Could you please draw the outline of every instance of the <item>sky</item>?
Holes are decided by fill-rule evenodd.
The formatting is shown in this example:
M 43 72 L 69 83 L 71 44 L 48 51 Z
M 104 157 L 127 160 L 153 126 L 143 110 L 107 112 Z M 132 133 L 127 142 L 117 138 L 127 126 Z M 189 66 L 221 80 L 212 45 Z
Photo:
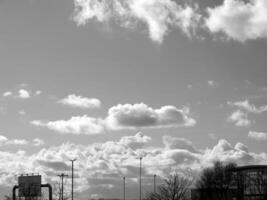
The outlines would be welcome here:
M 55 185 L 59 180 L 57 175 L 63 172 L 70 175 L 70 159 L 76 158 L 75 167 L 75 197 L 82 200 L 92 198 L 122 198 L 122 177 L 126 176 L 126 198 L 138 198 L 139 157 L 142 156 L 143 176 L 143 195 L 153 189 L 153 175 L 157 174 L 159 183 L 171 173 L 176 172 L 196 175 L 204 168 L 212 165 L 213 161 L 235 162 L 239 165 L 260 164 L 267 164 L 267 129 L 266 125 L 267 115 L 267 53 L 267 2 L 263 0 L 130 0 L 0 0 L 0 81 L 0 194 L 10 194 L 19 174 L 38 173 L 42 175 L 42 182 Z M 67 179 L 65 191 L 69 192 L 71 180 Z

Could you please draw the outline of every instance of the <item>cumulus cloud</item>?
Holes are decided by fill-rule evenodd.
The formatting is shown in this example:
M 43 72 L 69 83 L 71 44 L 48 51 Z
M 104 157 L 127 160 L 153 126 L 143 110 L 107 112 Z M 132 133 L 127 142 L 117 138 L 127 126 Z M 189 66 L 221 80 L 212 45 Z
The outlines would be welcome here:
M 114 106 L 109 109 L 108 113 L 106 118 L 96 118 L 90 117 L 86 115 L 82 116 L 76 116 L 72 117 L 68 120 L 44 121 L 38 120 L 34 120 L 30 122 L 33 125 L 40 127 L 45 127 L 49 129 L 60 133 L 81 134 L 98 134 L 103 133 L 107 130 L 135 129 L 142 128 L 153 128 L 188 127 L 196 125 L 196 120 L 191 117 L 190 114 L 189 108 L 178 109 L 173 106 L 164 106 L 158 109 L 154 109 L 150 107 L 143 103 L 139 104 L 127 104 Z
M 133 149 L 138 149 L 143 148 L 150 140 L 151 142 L 151 137 L 149 137 L 145 135 L 140 132 L 139 131 L 136 135 L 132 136 L 128 136 L 122 137 L 120 141 L 118 142 L 121 144 L 123 144 Z
M 259 140 L 260 141 L 267 140 L 267 133 L 261 132 L 250 131 L 248 134 L 248 137 L 252 139 Z
M 231 114 L 231 116 L 227 119 L 232 122 L 233 122 L 238 126 L 249 126 L 252 122 L 252 121 L 248 119 L 248 114 L 260 114 L 267 111 L 267 107 L 266 105 L 258 107 L 251 103 L 247 100 L 243 100 L 245 101 L 228 102 L 226 103 L 230 106 L 238 108 L 238 110 L 237 110 Z
M 194 126 L 196 123 L 195 119 L 191 118 L 189 113 L 189 109 L 185 108 L 180 110 L 173 106 L 164 106 L 158 109 L 154 109 L 150 107 L 143 103 L 138 104 L 126 104 L 122 105 L 120 104 L 116 106 L 110 108 L 108 112 L 108 116 L 106 119 L 107 126 L 113 129 L 129 129 L 147 127 L 147 128 L 168 127 Z
M 45 127 L 51 130 L 64 134 L 68 133 L 69 134 L 77 134 L 75 135 L 84 134 L 88 135 L 95 134 L 99 134 L 104 132 L 104 128 L 103 123 L 101 119 L 92 118 L 85 115 L 83 116 L 78 116 L 72 117 L 68 120 L 61 120 L 45 122 L 37 120 L 32 121 L 31 124 L 37 126 L 41 127 Z
M 74 21 L 79 25 L 84 25 L 89 22 L 95 21 L 96 22 L 105 24 L 110 23 L 110 24 L 114 23 L 122 27 L 129 28 L 140 28 L 139 24 L 143 24 L 148 29 L 149 37 L 154 41 L 161 43 L 166 35 L 173 30 L 179 29 L 188 36 L 190 37 L 200 30 L 205 30 L 212 34 L 222 33 L 229 38 L 241 42 L 248 40 L 262 39 L 267 39 L 267 4 L 265 0 L 225 0 L 219 5 L 212 7 L 206 7 L 205 11 L 199 9 L 199 5 L 190 1 L 160 0 L 74 0 L 75 9 L 74 16 Z
M 243 42 L 247 40 L 254 39 L 267 38 L 267 4 L 266 0 L 250 0 L 246 1 L 240 0 L 224 0 L 223 4 L 217 6 L 213 8 L 208 8 L 208 16 L 206 19 L 206 25 L 211 33 L 220 33 L 218 32 L 224 33 L 228 37 L 235 40 Z
M 213 147 L 212 149 L 207 149 L 204 154 L 205 158 L 204 159 L 208 164 L 209 162 L 219 160 L 225 162 L 234 162 L 240 165 L 254 164 L 257 163 L 266 163 L 266 154 L 257 154 L 249 152 L 248 153 L 248 148 L 243 144 L 242 143 L 238 143 L 234 146 L 232 146 L 227 140 L 221 139 L 223 140 L 219 140 L 218 144 Z
M 228 121 L 231 122 L 235 123 L 236 126 L 242 127 L 251 125 L 252 121 L 251 123 L 251 120 L 248 119 L 247 113 L 244 112 L 240 110 L 238 110 L 234 112 L 228 117 Z
M 163 136 L 163 142 L 166 148 L 167 147 L 169 149 L 183 149 L 187 150 L 191 152 L 198 152 L 197 148 L 194 146 L 192 142 L 184 138 L 177 138 L 169 136 Z
M 172 0 L 98 0 L 74 0 L 75 10 L 74 19 L 79 25 L 83 25 L 90 21 L 96 21 L 101 23 L 114 22 L 120 26 L 129 28 L 138 27 L 137 24 L 140 23 L 147 26 L 150 38 L 154 41 L 161 42 L 166 34 L 172 29 L 178 28 L 179 29 L 189 36 L 193 34 L 200 20 L 200 16 L 197 12 L 198 8 L 196 5 L 191 6 L 185 3 L 179 2 Z
M 99 108 L 101 105 L 101 101 L 99 99 L 93 98 L 88 98 L 80 96 L 74 95 L 76 94 L 70 94 L 72 95 L 68 95 L 66 98 L 59 100 L 59 103 L 66 105 L 73 106 L 71 107 L 88 108 Z
M 18 98 L 25 99 L 27 99 L 31 97 L 30 94 L 30 92 L 25 89 L 20 89 L 18 92 Z

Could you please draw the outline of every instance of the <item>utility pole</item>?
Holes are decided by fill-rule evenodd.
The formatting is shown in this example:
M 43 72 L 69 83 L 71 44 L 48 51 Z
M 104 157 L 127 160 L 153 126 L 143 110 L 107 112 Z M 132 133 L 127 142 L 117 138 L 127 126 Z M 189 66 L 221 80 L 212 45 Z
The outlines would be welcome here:
M 140 191 L 139 196 L 139 200 L 142 200 L 142 184 L 141 186 L 142 180 L 141 181 L 142 177 L 142 157 L 140 157 L 140 180 L 138 181 L 140 181 L 139 185 L 140 183 L 139 193 Z
M 123 200 L 125 200 L 125 177 L 123 177 Z
M 73 194 L 74 192 L 74 162 L 78 159 L 72 159 L 70 160 L 72 164 L 71 171 L 72 169 L 72 189 L 71 193 L 72 199 L 73 200 L 74 196 Z
M 64 200 L 64 177 L 67 177 L 69 175 L 62 173 L 58 175 L 60 177 L 61 181 L 61 200 Z
M 154 174 L 154 193 L 156 193 L 156 174 Z

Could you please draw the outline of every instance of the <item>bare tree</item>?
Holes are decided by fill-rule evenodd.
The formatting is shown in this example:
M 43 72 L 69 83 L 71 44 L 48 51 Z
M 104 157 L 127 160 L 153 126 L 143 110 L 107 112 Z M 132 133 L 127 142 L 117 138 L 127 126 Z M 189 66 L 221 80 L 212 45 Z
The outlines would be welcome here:
M 148 194 L 146 198 L 148 200 L 186 200 L 190 199 L 190 188 L 193 182 L 193 179 L 186 178 L 180 175 L 176 174 L 173 175 L 172 175 L 167 179 L 165 179 L 163 184 L 158 187 L 157 188 L 157 192 L 153 192 Z
M 61 192 L 62 192 L 61 186 L 62 188 L 60 181 L 56 181 L 58 182 L 54 182 L 52 188 L 53 186 L 53 193 L 52 191 L 53 200 L 61 200 L 62 196 Z M 71 196 L 70 195 L 66 189 L 64 192 L 64 200 L 66 200 L 70 199 Z M 66 181 L 68 180 L 64 180 L 64 185 L 66 185 Z

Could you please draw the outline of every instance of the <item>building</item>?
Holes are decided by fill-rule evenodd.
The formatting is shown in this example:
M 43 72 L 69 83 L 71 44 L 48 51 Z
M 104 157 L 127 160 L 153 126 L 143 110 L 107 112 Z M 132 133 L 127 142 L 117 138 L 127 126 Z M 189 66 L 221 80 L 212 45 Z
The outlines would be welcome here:
M 191 199 L 194 200 L 267 200 L 267 165 L 252 165 L 248 166 L 241 166 L 231 169 L 230 173 L 233 173 L 233 178 L 230 185 L 231 185 L 229 189 L 217 188 L 193 189 L 191 192 Z
M 238 191 L 238 194 L 237 199 L 244 200 L 267 200 L 267 165 L 254 165 L 250 166 L 246 166 L 236 167 L 233 171 L 234 174 L 235 172 L 236 182 L 235 186 Z

